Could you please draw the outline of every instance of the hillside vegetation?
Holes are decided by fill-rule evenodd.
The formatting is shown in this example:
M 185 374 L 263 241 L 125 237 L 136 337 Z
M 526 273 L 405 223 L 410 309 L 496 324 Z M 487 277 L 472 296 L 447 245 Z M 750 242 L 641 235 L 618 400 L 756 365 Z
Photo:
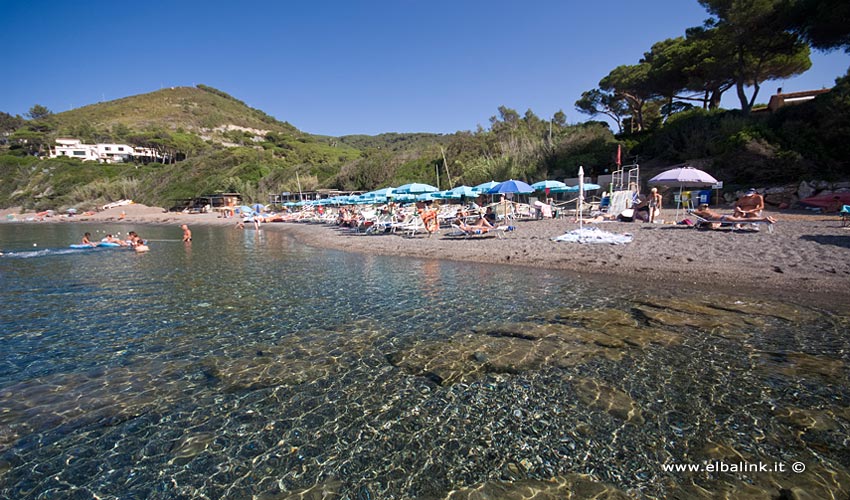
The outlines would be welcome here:
M 806 104 L 786 108 L 775 114 L 747 115 L 737 111 L 693 109 L 671 115 L 664 124 L 653 130 L 615 135 L 604 122 L 592 122 L 570 125 L 562 111 L 547 119 L 501 106 L 487 128 L 444 135 L 424 133 L 334 137 L 310 135 L 247 106 L 233 97 L 209 87 L 167 89 L 56 114 L 42 113 L 30 120 L 8 119 L 5 145 L 0 144 L 0 207 L 21 206 L 32 209 L 88 208 L 124 198 L 156 206 L 171 207 L 176 200 L 219 191 L 238 191 L 249 201 L 265 201 L 270 193 L 325 188 L 364 190 L 416 181 L 438 184 L 440 188 L 511 178 L 528 180 L 574 177 L 580 164 L 591 177 L 614 169 L 617 146 L 622 145 L 624 163 L 639 159 L 645 179 L 659 169 L 682 162 L 696 161 L 731 187 L 751 184 L 765 186 L 811 179 L 840 180 L 850 178 L 850 169 L 844 147 L 850 137 L 850 78 L 840 78 L 833 90 Z M 179 160 L 165 164 L 95 164 L 69 158 L 39 159 L 57 137 L 71 136 L 89 142 L 121 142 L 161 149 Z

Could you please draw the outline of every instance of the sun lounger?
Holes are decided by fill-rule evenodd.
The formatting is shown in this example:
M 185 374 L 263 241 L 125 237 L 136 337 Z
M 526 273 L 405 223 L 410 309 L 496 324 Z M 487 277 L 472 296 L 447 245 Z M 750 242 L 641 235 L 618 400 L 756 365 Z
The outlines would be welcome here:
M 448 236 L 461 236 L 466 238 L 475 237 L 480 237 L 490 235 L 494 235 L 501 239 L 503 238 L 506 233 L 514 230 L 514 226 L 508 225 L 502 225 L 494 227 L 478 226 L 470 226 L 466 225 L 462 226 L 455 224 L 451 224 L 452 231 Z
M 724 218 L 718 219 L 707 219 L 695 214 L 693 210 L 687 210 L 688 216 L 694 218 L 696 222 L 693 227 L 700 229 L 713 228 L 730 228 L 734 230 L 738 230 L 751 229 L 761 225 L 766 223 L 769 234 L 774 232 L 774 224 L 765 220 L 743 222 L 739 220 L 731 221 Z

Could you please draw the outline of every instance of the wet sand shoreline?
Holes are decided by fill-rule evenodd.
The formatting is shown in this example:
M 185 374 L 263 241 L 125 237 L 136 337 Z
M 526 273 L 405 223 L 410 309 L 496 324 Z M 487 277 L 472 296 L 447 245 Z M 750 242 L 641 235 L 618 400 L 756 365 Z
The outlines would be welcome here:
M 267 223 L 261 229 L 285 231 L 302 243 L 316 247 L 371 254 L 429 258 L 563 270 L 577 275 L 644 285 L 647 292 L 669 295 L 684 287 L 717 291 L 729 290 L 741 295 L 750 293 L 815 304 L 847 304 L 850 292 L 850 228 L 842 228 L 839 217 L 828 215 L 773 213 L 779 220 L 773 233 L 723 230 L 714 231 L 698 230 L 685 226 L 612 222 L 595 225 L 604 231 L 633 234 L 633 242 L 623 245 L 558 243 L 551 239 L 579 226 L 566 219 L 517 222 L 515 230 L 501 239 L 493 236 L 464 238 L 449 237 L 447 228 L 430 237 L 420 234 L 410 238 L 395 234 L 359 234 L 336 226 L 311 223 Z M 46 219 L 45 223 L 104 223 L 174 225 L 204 226 L 235 226 L 237 219 L 219 217 L 215 214 L 189 214 L 165 212 L 161 208 L 130 205 L 99 212 L 93 215 Z M 0 212 L 3 222 L 9 222 L 8 210 Z M 254 231 L 250 224 L 243 230 Z

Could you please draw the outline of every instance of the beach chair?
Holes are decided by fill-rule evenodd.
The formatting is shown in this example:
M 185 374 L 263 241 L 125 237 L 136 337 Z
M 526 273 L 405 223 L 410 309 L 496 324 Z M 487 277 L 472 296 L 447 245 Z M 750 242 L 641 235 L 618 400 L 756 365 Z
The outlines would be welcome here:
M 447 235 L 453 237 L 474 238 L 492 236 L 498 234 L 493 229 L 495 228 L 472 226 L 461 226 L 457 224 L 451 224 L 452 231 Z
M 451 224 L 452 232 L 448 233 L 449 236 L 458 237 L 458 236 L 466 238 L 489 236 L 495 235 L 498 239 L 503 239 L 508 231 L 509 232 L 514 231 L 514 226 L 510 225 L 502 225 L 494 227 L 478 226 L 461 226 L 457 224 Z
M 418 233 L 426 233 L 427 231 L 423 220 L 417 215 L 401 223 L 396 223 L 391 226 L 391 230 L 396 233 L 400 232 L 409 237 L 413 237 Z
M 745 230 L 750 229 L 755 226 L 766 225 L 768 233 L 774 233 L 774 224 L 767 221 L 750 221 L 746 222 L 736 221 L 731 221 L 723 219 L 707 219 L 695 214 L 693 210 L 688 210 L 687 213 L 689 218 L 693 218 L 696 222 L 693 227 L 699 229 L 724 228 L 731 228 L 733 231 L 738 230 Z

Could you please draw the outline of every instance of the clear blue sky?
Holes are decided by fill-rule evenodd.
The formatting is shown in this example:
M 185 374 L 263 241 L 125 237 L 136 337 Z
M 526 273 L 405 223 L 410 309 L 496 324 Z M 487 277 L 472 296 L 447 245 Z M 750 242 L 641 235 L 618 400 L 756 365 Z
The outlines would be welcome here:
M 562 108 L 571 124 L 589 119 L 574 109 L 574 102 L 618 64 L 635 64 L 654 42 L 684 34 L 686 28 L 700 24 L 708 16 L 696 0 L 614 1 L 530 0 L 526 2 L 493 0 L 279 1 L 118 1 L 0 0 L 0 45 L 4 54 L 0 84 L 0 111 L 24 115 L 33 104 L 42 104 L 55 112 L 172 86 L 211 85 L 308 133 L 333 135 L 392 132 L 451 132 L 485 126 L 501 105 L 547 118 Z M 850 56 L 840 51 L 827 54 L 814 52 L 812 69 L 800 77 L 782 82 L 765 82 L 757 102 L 766 102 L 778 86 L 791 92 L 828 87 L 850 67 Z M 734 92 L 726 92 L 723 107 L 738 107 Z

